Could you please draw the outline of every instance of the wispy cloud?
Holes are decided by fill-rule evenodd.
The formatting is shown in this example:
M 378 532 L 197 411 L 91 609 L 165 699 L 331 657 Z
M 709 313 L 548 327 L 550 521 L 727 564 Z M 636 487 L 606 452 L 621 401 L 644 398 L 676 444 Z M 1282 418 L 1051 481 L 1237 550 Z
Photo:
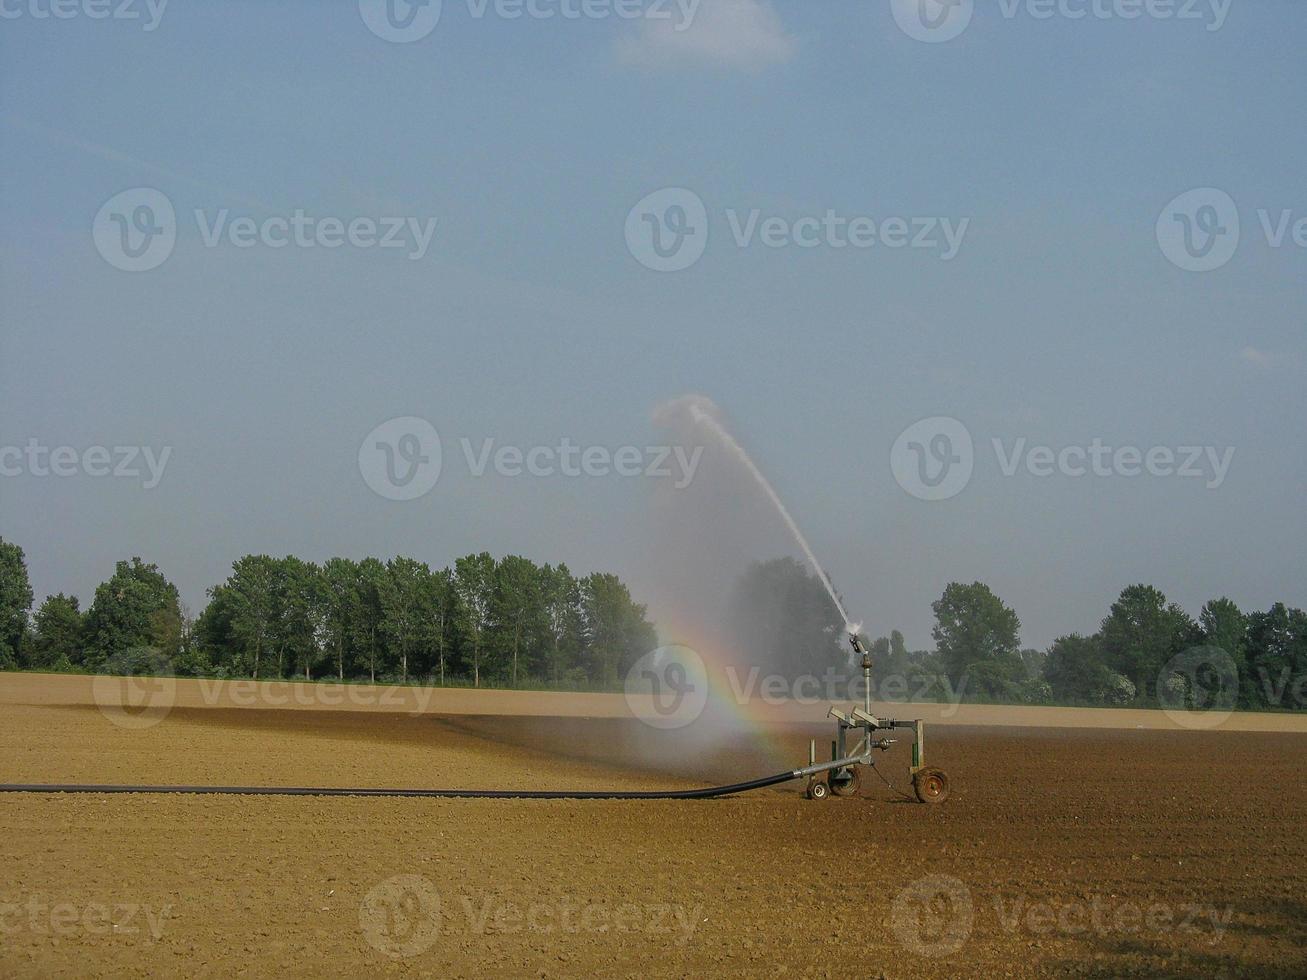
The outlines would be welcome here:
M 226 189 L 212 183 L 138 158 L 114 147 L 86 140 L 74 134 L 31 120 L 8 111 L 2 111 L 0 115 L 0 121 L 11 127 L 78 150 L 89 155 L 119 166 L 134 174 L 146 174 L 188 184 L 206 191 L 218 193 L 223 200 L 266 209 L 268 205 L 256 198 L 241 192 Z
M 1297 359 L 1294 355 L 1267 351 L 1251 346 L 1246 346 L 1240 351 L 1238 357 L 1241 362 L 1266 371 L 1296 367 Z
M 697 6 L 692 2 L 683 8 L 686 15 L 660 19 L 643 18 L 633 28 L 637 34 L 619 39 L 616 55 L 621 63 L 650 69 L 674 69 L 684 67 L 714 67 L 748 71 L 755 71 L 789 61 L 797 49 L 796 39 L 786 32 L 780 18 L 767 0 L 700 0 Z

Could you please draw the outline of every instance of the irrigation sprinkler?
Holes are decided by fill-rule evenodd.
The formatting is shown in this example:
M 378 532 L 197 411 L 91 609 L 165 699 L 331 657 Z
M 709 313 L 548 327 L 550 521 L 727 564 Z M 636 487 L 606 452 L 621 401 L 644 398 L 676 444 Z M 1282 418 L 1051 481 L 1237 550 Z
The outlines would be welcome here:
M 816 762 L 816 740 L 810 741 L 808 766 L 796 771 L 796 776 L 808 778 L 806 794 L 809 799 L 822 800 L 832 793 L 840 798 L 857 795 L 861 785 L 862 767 L 874 767 L 873 752 L 886 750 L 901 739 L 879 736 L 878 732 L 904 730 L 912 731 L 912 756 L 910 770 L 914 792 L 919 802 L 935 804 L 944 802 L 949 796 L 949 779 L 941 769 L 925 765 L 925 747 L 924 724 L 921 719 L 909 720 L 879 719 L 871 711 L 871 656 L 855 633 L 849 633 L 849 640 L 855 654 L 860 655 L 864 684 L 864 705 L 852 707 L 846 712 L 832 705 L 827 714 L 836 721 L 836 737 L 831 741 L 831 761 Z

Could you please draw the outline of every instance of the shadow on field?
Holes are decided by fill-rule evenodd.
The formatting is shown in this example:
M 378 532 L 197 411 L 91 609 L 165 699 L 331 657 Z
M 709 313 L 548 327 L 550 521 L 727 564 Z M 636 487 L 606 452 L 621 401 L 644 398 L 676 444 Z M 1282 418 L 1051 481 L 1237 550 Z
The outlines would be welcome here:
M 1219 937 L 1197 928 L 1186 933 L 1175 929 L 1164 938 L 1138 937 L 1103 937 L 1097 946 L 1093 963 L 1068 958 L 1047 963 L 1049 972 L 1095 978 L 1115 978 L 1133 976 L 1189 978 L 1202 977 L 1217 980 L 1255 980 L 1307 976 L 1307 903 L 1293 899 L 1257 903 L 1255 907 L 1237 908 Z M 1276 938 L 1276 945 L 1258 944 L 1259 950 L 1274 950 L 1274 959 L 1250 960 L 1249 939 Z

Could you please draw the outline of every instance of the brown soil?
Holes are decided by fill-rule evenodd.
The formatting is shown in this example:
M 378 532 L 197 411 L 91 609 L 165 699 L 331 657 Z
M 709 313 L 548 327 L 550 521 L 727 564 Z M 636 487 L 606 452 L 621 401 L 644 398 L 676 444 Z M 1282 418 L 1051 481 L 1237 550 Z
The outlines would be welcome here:
M 1307 739 L 1302 734 L 943 726 L 931 729 L 930 761 L 950 774 L 953 796 L 937 808 L 910 802 L 904 746 L 896 746 L 878 767 L 896 788 L 866 772 L 860 798 L 807 802 L 799 783 L 716 801 L 529 801 L 177 796 L 0 796 L 0 976 L 235 975 L 679 975 L 978 976 L 1073 975 L 1282 976 L 1307 974 Z M 88 782 L 519 788 L 677 788 L 771 772 L 774 752 L 753 739 L 680 760 L 676 777 L 649 767 L 646 730 L 631 720 L 388 713 L 384 710 L 204 707 L 183 699 L 154 726 L 125 729 L 91 704 L 40 693 L 60 680 L 0 680 L 0 782 Z M 808 737 L 828 737 L 825 725 L 777 724 L 770 735 L 795 766 L 806 757 Z M 675 756 L 677 736 L 654 735 Z

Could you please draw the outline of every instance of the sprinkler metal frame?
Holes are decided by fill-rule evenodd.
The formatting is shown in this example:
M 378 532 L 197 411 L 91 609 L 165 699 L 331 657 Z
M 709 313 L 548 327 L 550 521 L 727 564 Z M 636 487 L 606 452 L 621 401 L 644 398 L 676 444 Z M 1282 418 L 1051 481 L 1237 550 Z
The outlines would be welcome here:
M 809 766 L 796 771 L 796 775 L 809 777 L 806 793 L 809 799 L 824 799 L 831 793 L 840 796 L 854 796 L 860 787 L 860 771 L 856 766 L 873 767 L 873 751 L 886 751 L 900 739 L 876 736 L 879 731 L 912 730 L 912 757 L 909 769 L 917 801 L 934 804 L 945 802 L 949 794 L 949 781 L 942 769 L 925 765 L 925 733 L 923 720 L 880 719 L 871 712 L 871 655 L 855 633 L 849 633 L 849 641 L 854 653 L 860 656 L 863 675 L 864 705 L 853 707 L 846 713 L 831 705 L 827 716 L 836 719 L 836 737 L 831 743 L 831 760 L 817 763 L 815 739 L 809 742 Z M 850 749 L 850 738 L 856 739 Z

